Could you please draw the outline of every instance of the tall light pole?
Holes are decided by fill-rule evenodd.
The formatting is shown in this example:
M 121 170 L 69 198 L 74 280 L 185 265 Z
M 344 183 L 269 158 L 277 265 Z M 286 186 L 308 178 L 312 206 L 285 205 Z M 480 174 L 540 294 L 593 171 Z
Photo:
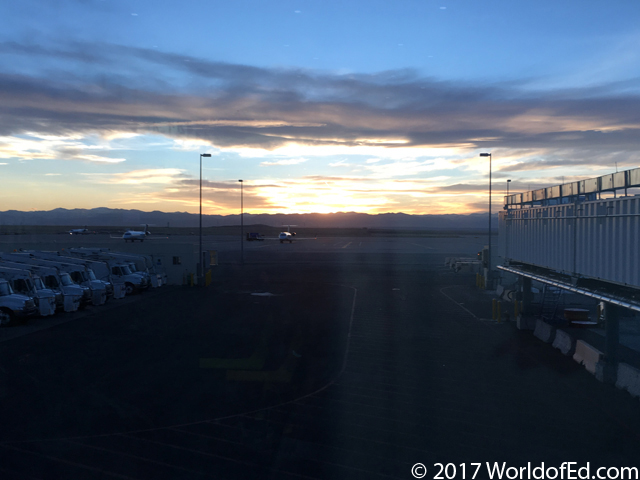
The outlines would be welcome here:
M 200 184 L 199 217 L 199 242 L 198 265 L 198 284 L 201 285 L 202 278 L 203 274 L 203 266 L 202 237 L 202 157 L 211 157 L 211 154 L 206 153 L 204 154 L 200 154 Z
M 510 202 L 509 201 L 509 198 L 508 200 L 509 194 L 509 185 L 511 181 L 511 179 L 507 179 L 507 202 Z M 508 203 L 507 204 L 507 210 L 508 208 L 509 203 Z
M 243 180 L 241 179 L 237 181 L 241 182 L 240 183 L 241 189 L 241 213 L 240 217 L 241 223 L 241 264 L 243 267 L 244 263 L 243 250 L 244 243 L 243 222 Z
M 492 197 L 492 153 L 480 153 L 480 157 L 489 157 L 490 161 L 489 191 L 489 228 L 488 235 L 489 233 L 488 248 L 488 257 L 487 262 L 489 273 L 491 270 L 491 247 L 492 217 L 491 219 L 492 211 L 492 207 L 491 203 Z

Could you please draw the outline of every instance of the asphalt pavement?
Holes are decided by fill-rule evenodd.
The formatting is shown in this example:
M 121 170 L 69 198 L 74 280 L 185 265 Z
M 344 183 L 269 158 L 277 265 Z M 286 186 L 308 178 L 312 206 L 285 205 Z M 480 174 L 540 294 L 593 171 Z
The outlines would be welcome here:
M 419 462 L 428 469 L 424 478 L 434 478 L 443 463 L 456 478 L 472 478 L 474 462 L 483 463 L 475 478 L 488 478 L 485 462 L 500 462 L 513 467 L 540 466 L 559 468 L 563 462 L 577 462 L 577 467 L 629 467 L 640 463 L 640 403 L 625 392 L 599 382 L 574 361 L 511 324 L 490 321 L 490 297 L 475 288 L 474 275 L 454 273 L 443 266 L 445 256 L 473 254 L 483 239 L 472 238 L 440 238 L 322 239 L 291 244 L 252 245 L 245 250 L 245 266 L 240 266 L 231 245 L 209 288 L 163 287 L 124 302 L 0 342 L 0 471 L 2 478 L 78 479 L 97 478 L 174 479 L 414 478 L 410 469 Z

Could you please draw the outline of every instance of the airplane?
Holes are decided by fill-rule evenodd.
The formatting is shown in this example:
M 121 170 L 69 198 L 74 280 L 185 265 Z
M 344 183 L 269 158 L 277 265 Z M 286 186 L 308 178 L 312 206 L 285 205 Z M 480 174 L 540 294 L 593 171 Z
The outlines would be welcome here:
M 126 242 L 130 242 L 134 243 L 138 239 L 141 243 L 152 233 L 148 229 L 149 224 L 145 224 L 145 228 L 144 231 L 129 230 L 125 231 L 121 237 L 110 237 L 113 238 L 121 238 Z M 167 238 L 165 237 L 152 237 L 153 239 L 160 238 Z
M 284 243 L 285 241 L 289 241 L 289 243 L 293 243 L 293 237 L 297 234 L 294 232 L 290 232 L 290 227 L 296 225 L 285 225 L 287 226 L 287 230 L 286 232 L 284 231 L 279 234 L 279 237 L 280 243 Z
M 150 233 L 145 225 L 145 230 L 143 231 L 128 230 L 123 234 L 122 238 L 124 239 L 125 243 L 129 241 L 133 243 L 137 240 L 143 242 L 146 236 L 150 235 Z
M 79 229 L 73 229 L 68 232 L 69 234 L 74 235 L 85 235 L 93 233 L 96 233 L 91 231 L 86 228 L 83 228 Z

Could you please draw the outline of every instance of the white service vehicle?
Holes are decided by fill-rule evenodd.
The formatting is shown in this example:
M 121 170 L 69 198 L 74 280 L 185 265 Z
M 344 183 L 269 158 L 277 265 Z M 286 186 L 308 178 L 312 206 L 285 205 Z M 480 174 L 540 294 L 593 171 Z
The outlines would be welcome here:
M 107 286 L 107 293 L 115 299 L 120 299 L 126 297 L 125 285 L 122 279 L 112 275 L 109 267 L 105 262 L 101 261 L 93 260 L 79 256 L 71 256 L 67 254 L 61 256 L 66 262 L 82 264 L 91 269 L 95 277 L 100 281 L 104 282 Z
M 11 286 L 14 293 L 21 294 L 30 297 L 34 302 L 39 311 L 40 316 L 45 316 L 54 315 L 56 308 L 56 300 L 55 293 L 51 290 L 46 288 L 40 278 L 27 269 L 23 269 L 7 267 L 5 263 L 0 263 L 0 277 L 8 281 Z
M 128 264 L 134 273 L 144 273 L 152 287 L 158 287 L 167 283 L 167 275 L 159 261 L 154 261 L 153 255 L 114 252 L 107 248 L 95 248 L 80 247 L 68 249 L 71 252 L 89 256 L 93 258 L 106 258 L 108 257 L 122 260 Z M 131 265 L 132 261 L 134 265 Z
M 12 326 L 17 324 L 17 323 L 37 314 L 38 310 L 33 299 L 27 296 L 14 293 L 8 281 L 0 278 L 0 325 L 5 326 Z
M 68 249 L 67 253 L 76 257 L 88 260 L 97 260 L 106 264 L 106 272 L 103 267 L 100 272 L 96 271 L 96 275 L 100 277 L 109 274 L 115 283 L 122 283 L 125 287 L 125 291 L 127 295 L 147 289 L 150 284 L 143 274 L 132 272 L 127 263 L 115 258 L 101 255 L 96 256 L 86 252 L 79 252 L 75 249 Z
M 41 265 L 34 261 L 38 259 L 14 258 L 2 252 L 0 256 L 6 266 L 18 268 L 26 268 L 40 277 L 44 283 L 45 287 L 53 291 L 56 295 L 56 305 L 58 309 L 62 309 L 66 312 L 77 311 L 80 305 L 81 300 L 88 289 L 75 284 L 67 272 L 59 272 L 57 268 Z
M 97 279 L 91 270 L 83 265 L 65 262 L 63 257 L 43 252 L 32 251 L 28 252 L 21 251 L 17 253 L 13 253 L 12 256 L 17 257 L 38 259 L 43 266 L 51 266 L 59 269 L 60 271 L 68 273 L 74 282 L 79 285 L 84 287 L 88 287 L 90 292 L 90 302 L 94 305 L 103 305 L 107 299 L 107 289 L 105 283 Z

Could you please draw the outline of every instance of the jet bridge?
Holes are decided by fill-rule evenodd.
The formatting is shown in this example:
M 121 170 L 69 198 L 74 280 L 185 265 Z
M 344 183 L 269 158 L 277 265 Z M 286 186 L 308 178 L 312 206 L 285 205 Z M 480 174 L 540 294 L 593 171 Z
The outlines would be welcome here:
M 622 309 L 640 313 L 640 195 L 631 195 L 640 185 L 640 169 L 632 169 L 595 178 L 506 196 L 504 209 L 499 216 L 499 238 L 497 256 L 497 270 L 520 277 L 525 305 L 531 300 L 531 282 L 535 281 L 605 302 L 607 314 L 606 328 L 607 362 L 605 378 L 611 379 L 615 372 L 619 334 L 618 320 Z M 603 198 L 606 192 L 610 198 Z

